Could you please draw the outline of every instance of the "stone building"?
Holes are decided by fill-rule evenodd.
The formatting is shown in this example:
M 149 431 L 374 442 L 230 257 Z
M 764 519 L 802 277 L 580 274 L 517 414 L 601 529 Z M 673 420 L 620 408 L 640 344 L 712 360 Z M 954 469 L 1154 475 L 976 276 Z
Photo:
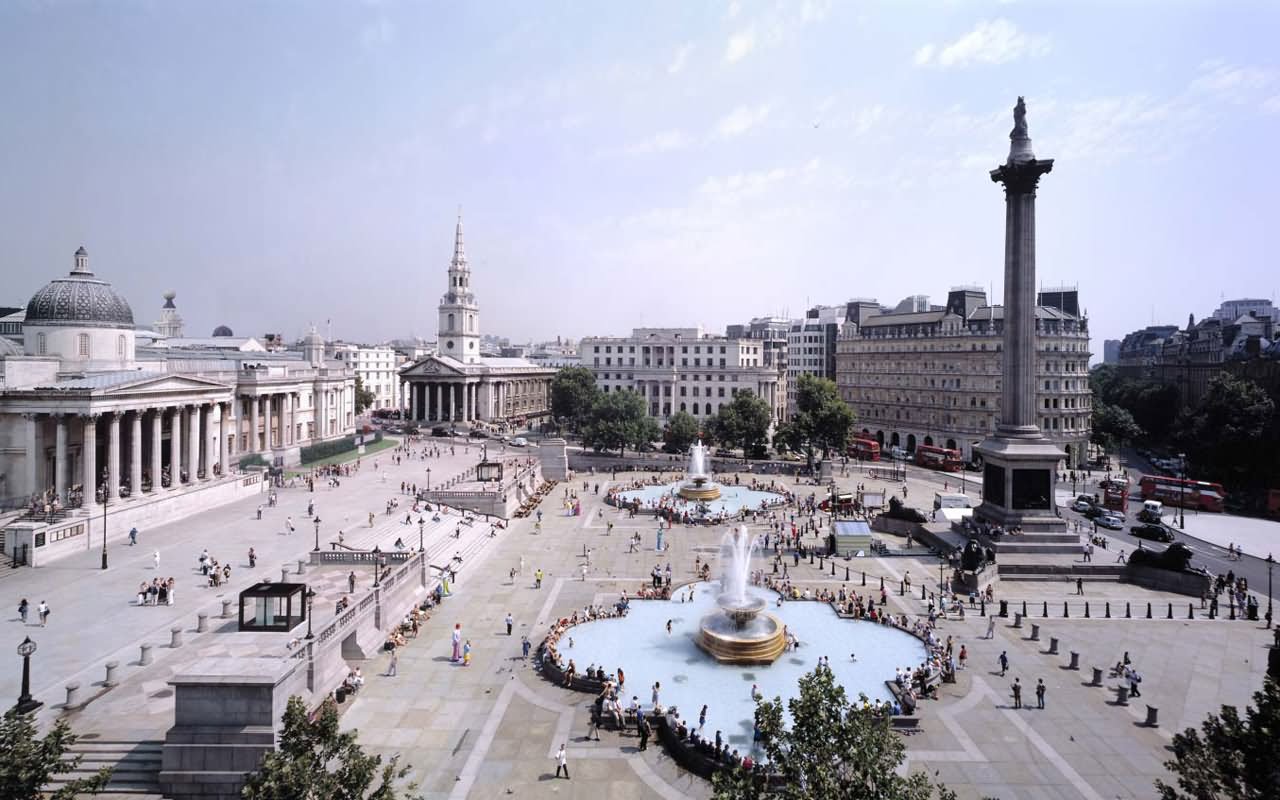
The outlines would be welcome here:
M 712 417 L 740 391 L 745 390 L 764 398 L 772 410 L 774 421 L 779 419 L 785 404 L 776 365 L 766 362 L 764 342 L 754 339 L 735 339 L 703 333 L 702 328 L 637 328 L 627 337 L 585 337 L 580 341 L 579 352 L 582 364 L 594 372 L 597 384 L 603 392 L 632 389 L 645 398 L 649 415 L 663 422 L 680 410 L 700 419 Z
M 369 346 L 343 342 L 334 342 L 327 347 L 332 358 L 350 367 L 365 389 L 374 395 L 370 409 L 400 409 L 402 398 L 401 391 L 402 385 L 398 371 L 404 360 L 390 344 Z
M 959 449 L 963 459 L 973 460 L 974 446 L 994 431 L 1000 418 L 1002 307 L 989 305 L 984 290 L 965 286 L 949 292 L 947 305 L 870 313 L 846 325 L 837 342 L 836 381 L 842 396 L 858 415 L 857 430 L 876 439 L 884 446 L 914 451 L 918 444 Z M 1089 342 L 1087 318 L 1081 314 L 1074 289 L 1041 294 L 1036 312 L 1037 387 L 1036 406 L 1044 434 L 1067 452 L 1070 466 L 1082 465 L 1087 458 L 1092 403 L 1088 380 Z M 915 297 L 910 308 L 922 307 Z
M 459 217 L 455 232 L 454 250 L 448 271 L 448 285 L 438 307 L 438 350 L 401 368 L 399 373 L 409 418 L 423 423 L 442 422 L 485 422 L 522 426 L 550 415 L 550 384 L 557 370 L 525 359 L 483 356 L 481 350 L 480 309 L 471 287 L 471 271 L 465 252 L 462 221 Z

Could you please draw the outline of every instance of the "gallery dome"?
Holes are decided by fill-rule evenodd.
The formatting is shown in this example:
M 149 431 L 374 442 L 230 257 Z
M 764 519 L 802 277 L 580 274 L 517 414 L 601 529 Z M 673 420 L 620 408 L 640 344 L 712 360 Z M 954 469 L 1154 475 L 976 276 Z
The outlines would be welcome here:
M 75 267 L 67 277 L 54 279 L 32 297 L 26 308 L 24 326 L 100 327 L 134 330 L 134 318 L 128 302 L 107 283 L 95 278 L 87 263 L 87 253 L 82 246 L 75 254 Z

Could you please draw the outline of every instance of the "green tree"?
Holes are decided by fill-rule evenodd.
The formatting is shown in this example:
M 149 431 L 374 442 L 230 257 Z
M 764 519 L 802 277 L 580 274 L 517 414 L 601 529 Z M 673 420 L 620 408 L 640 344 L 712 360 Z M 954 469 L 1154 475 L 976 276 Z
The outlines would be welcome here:
M 722 405 L 709 425 L 717 440 L 731 447 L 741 448 L 747 458 L 759 458 L 765 455 L 769 439 L 769 430 L 772 420 L 772 410 L 767 401 L 748 390 L 738 390 L 729 404 Z
M 393 756 L 384 764 L 382 756 L 366 754 L 358 743 L 356 731 L 340 732 L 336 704 L 326 699 L 315 721 L 310 720 L 305 706 L 298 696 L 289 699 L 284 715 L 278 749 L 266 754 L 258 770 L 249 774 L 241 796 L 247 800 L 393 800 L 401 796 L 395 786 L 409 771 L 399 766 L 399 755 Z
M 824 460 L 833 451 L 839 452 L 843 449 L 856 419 L 854 412 L 840 396 L 834 381 L 804 373 L 797 382 L 797 411 L 790 420 L 794 432 L 787 432 L 793 439 L 797 450 L 805 453 L 809 466 L 813 465 L 815 453 L 821 451 Z
M 819 669 L 800 678 L 798 696 L 786 702 L 793 724 L 788 729 L 780 696 L 756 706 L 755 723 L 759 731 L 765 769 L 775 772 L 781 778 L 768 787 L 756 776 L 735 768 L 716 773 L 713 783 L 715 800 L 754 800 L 765 798 L 780 800 L 929 800 L 935 789 L 926 775 L 918 772 L 904 778 L 895 772 L 905 757 L 906 748 L 903 739 L 890 728 L 888 716 L 872 711 L 863 695 L 858 703 L 851 703 L 829 670 Z M 948 790 L 938 787 L 943 798 L 955 798 Z
M 594 373 L 587 367 L 578 366 L 564 368 L 558 371 L 551 384 L 551 407 L 552 413 L 558 424 L 568 424 L 571 430 L 576 433 L 580 432 L 588 420 L 597 400 L 601 393 L 596 385 Z
M 1275 470 L 1275 452 L 1273 448 L 1260 445 L 1273 439 L 1276 434 L 1276 405 L 1260 386 L 1252 381 L 1221 372 L 1210 380 L 1205 396 L 1196 407 L 1183 412 L 1178 419 L 1176 438 L 1198 472 L 1214 477 L 1233 486 L 1250 487 L 1264 487 Z
M 112 770 L 105 766 L 92 777 L 70 781 L 46 796 L 46 787 L 52 777 L 70 772 L 80 763 L 82 757 L 64 758 L 77 739 L 65 720 L 59 719 L 43 738 L 39 738 L 33 715 L 21 713 L 9 709 L 0 721 L 0 796 L 6 800 L 34 800 L 47 797 L 53 800 L 71 800 L 78 795 L 97 794 L 108 783 Z
M 1091 430 L 1091 442 L 1102 445 L 1109 451 L 1113 451 L 1124 443 L 1140 439 L 1144 432 L 1127 409 L 1095 399 L 1092 411 Z
M 599 393 L 582 428 L 583 442 L 597 451 L 618 450 L 621 454 L 629 446 L 642 450 L 645 445 L 661 438 L 661 430 L 655 421 L 647 416 L 645 399 L 635 392 L 628 389 L 615 392 Z
M 357 416 L 362 414 L 376 402 L 376 397 L 374 392 L 366 388 L 361 377 L 357 375 L 355 379 L 355 411 Z
M 774 449 L 781 453 L 787 453 L 792 452 L 796 453 L 803 452 L 805 444 L 803 433 L 791 421 L 778 424 L 775 428 L 772 441 Z
M 1155 781 L 1161 800 L 1268 800 L 1280 793 L 1280 687 L 1268 676 L 1261 691 L 1254 694 L 1254 706 L 1246 707 L 1243 719 L 1235 706 L 1222 706 L 1220 715 L 1209 715 L 1201 726 L 1202 733 L 1191 727 L 1173 737 L 1174 758 L 1164 765 L 1177 776 L 1177 788 Z
M 664 449 L 668 452 L 677 453 L 687 452 L 692 444 L 696 442 L 702 433 L 700 424 L 693 416 L 686 412 L 680 411 L 671 416 L 667 424 L 664 437 L 665 441 Z

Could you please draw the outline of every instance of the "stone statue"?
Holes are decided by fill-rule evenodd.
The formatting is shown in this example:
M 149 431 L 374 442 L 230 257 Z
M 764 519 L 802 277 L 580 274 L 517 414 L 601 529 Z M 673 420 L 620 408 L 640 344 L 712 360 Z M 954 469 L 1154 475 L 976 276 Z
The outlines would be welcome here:
M 1013 130 L 1010 135 L 1010 139 L 1020 139 L 1029 138 L 1026 120 L 1026 109 L 1023 96 L 1019 96 L 1013 111 L 1015 124 Z

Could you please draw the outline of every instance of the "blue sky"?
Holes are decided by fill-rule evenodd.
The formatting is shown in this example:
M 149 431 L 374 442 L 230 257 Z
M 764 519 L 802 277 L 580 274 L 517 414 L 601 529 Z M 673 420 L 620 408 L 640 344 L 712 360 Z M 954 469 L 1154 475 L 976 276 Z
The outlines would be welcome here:
M 1077 284 L 1091 319 L 1095 347 L 1138 326 L 1208 314 L 1223 296 L 1274 296 L 1280 285 L 1274 246 L 1280 129 L 1280 4 L 1258 2 L 669 2 L 405 3 L 15 2 L 0 4 L 0 175 L 0 304 L 21 304 L 85 245 L 99 274 L 125 292 L 139 321 L 151 322 L 170 288 L 193 336 L 226 322 L 240 333 L 294 335 L 332 318 L 334 336 L 372 340 L 412 334 L 433 336 L 457 207 L 462 206 L 484 330 L 518 339 L 626 333 L 633 326 L 724 324 L 863 296 L 891 304 L 912 293 L 942 301 L 952 284 L 980 284 L 1001 292 L 1003 194 L 986 174 L 1006 156 L 1013 101 L 1023 93 L 1037 156 L 1058 159 L 1039 192 L 1039 280 L 1043 285 Z

